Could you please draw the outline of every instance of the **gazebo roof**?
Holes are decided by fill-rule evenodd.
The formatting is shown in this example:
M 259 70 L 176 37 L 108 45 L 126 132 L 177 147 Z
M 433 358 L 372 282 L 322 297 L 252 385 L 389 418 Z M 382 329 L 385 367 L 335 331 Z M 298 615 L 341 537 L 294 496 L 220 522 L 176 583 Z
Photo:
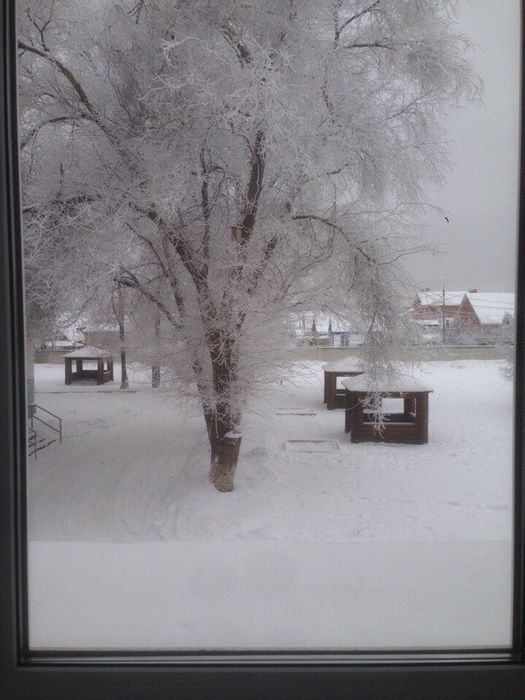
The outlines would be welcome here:
M 328 363 L 322 366 L 322 370 L 326 372 L 343 372 L 348 371 L 352 372 L 356 371 L 360 371 L 361 368 L 360 359 L 354 356 L 349 356 L 330 363 Z
M 85 346 L 64 355 L 63 358 L 84 359 L 88 359 L 111 358 L 112 354 L 107 350 L 99 348 L 92 346 Z
M 376 385 L 372 381 L 369 375 L 363 374 L 342 381 L 343 386 L 350 391 L 362 392 L 366 392 L 370 391 L 375 392 L 433 392 L 432 388 L 410 375 L 400 375 L 396 377 L 386 379 Z

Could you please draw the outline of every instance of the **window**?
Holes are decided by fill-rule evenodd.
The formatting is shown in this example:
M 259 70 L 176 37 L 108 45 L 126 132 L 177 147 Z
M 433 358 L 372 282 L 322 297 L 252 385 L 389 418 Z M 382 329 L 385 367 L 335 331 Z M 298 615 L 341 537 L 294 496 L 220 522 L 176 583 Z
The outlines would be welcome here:
M 2 11 L 2 36 L 6 40 L 2 57 L 1 149 L 2 175 L 2 289 L 0 313 L 2 354 L 2 409 L 0 418 L 3 482 L 1 493 L 2 533 L 2 566 L 9 574 L 1 578 L 1 617 L 3 622 L 2 680 L 7 698 L 74 697 L 78 698 L 129 697 L 145 698 L 200 697 L 345 697 L 350 691 L 353 697 L 474 698 L 520 697 L 525 687 L 523 663 L 523 519 L 524 501 L 522 471 L 523 378 L 523 282 L 518 275 L 516 398 L 516 442 L 514 572 L 513 644 L 502 653 L 501 645 L 491 650 L 483 640 L 481 651 L 473 644 L 457 653 L 453 648 L 416 649 L 412 654 L 360 650 L 351 657 L 343 652 L 291 654 L 289 650 L 244 655 L 234 651 L 214 653 L 208 648 L 180 659 L 156 655 L 154 650 L 139 653 L 83 650 L 79 655 L 73 649 L 31 653 L 28 637 L 27 600 L 28 591 L 27 548 L 24 495 L 26 489 L 25 452 L 26 406 L 24 396 L 25 371 L 23 366 L 24 324 L 22 311 L 23 287 L 22 283 L 18 165 L 16 145 L 14 2 L 6 2 Z M 521 271 L 525 265 L 522 229 L 518 260 Z M 243 45 L 237 46 L 242 59 Z

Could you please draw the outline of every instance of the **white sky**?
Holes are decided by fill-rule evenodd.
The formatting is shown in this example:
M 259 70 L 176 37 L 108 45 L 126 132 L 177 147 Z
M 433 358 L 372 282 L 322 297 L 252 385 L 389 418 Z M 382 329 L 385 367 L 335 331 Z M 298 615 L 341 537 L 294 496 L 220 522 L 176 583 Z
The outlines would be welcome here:
M 446 126 L 452 141 L 451 153 L 454 169 L 443 188 L 429 193 L 428 201 L 444 209 L 450 223 L 446 222 L 443 215 L 431 211 L 427 217 L 423 233 L 425 240 L 446 253 L 438 256 L 418 255 L 407 261 L 406 266 L 418 288 L 441 288 L 443 281 L 448 289 L 477 288 L 484 291 L 507 291 L 513 289 L 515 277 L 519 147 L 519 77 L 520 45 L 520 4 L 518 0 L 460 0 L 459 28 L 476 44 L 476 50 L 469 58 L 485 85 L 483 105 L 469 106 L 460 113 L 451 115 Z

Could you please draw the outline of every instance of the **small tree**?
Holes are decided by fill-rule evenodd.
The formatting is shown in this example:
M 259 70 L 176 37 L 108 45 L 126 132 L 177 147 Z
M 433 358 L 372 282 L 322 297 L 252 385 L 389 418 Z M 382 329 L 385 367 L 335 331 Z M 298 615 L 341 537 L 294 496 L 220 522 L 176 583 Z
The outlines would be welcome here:
M 369 355 L 376 369 L 388 364 L 388 346 L 402 335 L 397 291 L 401 278 L 396 260 L 408 249 L 409 216 L 422 197 L 424 183 L 441 180 L 445 155 L 440 120 L 446 109 L 476 95 L 479 86 L 463 56 L 467 41 L 453 30 L 453 3 L 446 0 L 305 0 L 256 0 L 252 3 L 169 0 L 102 0 L 95 6 L 73 0 L 58 2 L 26 3 L 19 43 L 24 80 L 22 100 L 32 140 L 32 157 L 40 166 L 27 180 L 27 191 L 37 191 L 44 210 L 49 200 L 46 161 L 68 148 L 66 199 L 77 201 L 79 215 L 101 223 L 99 229 L 119 238 L 134 232 L 134 254 L 120 259 L 119 282 L 140 292 L 172 326 L 185 353 L 177 356 L 177 376 L 187 391 L 194 386 L 201 403 L 211 449 L 210 481 L 221 491 L 231 491 L 239 453 L 241 413 L 251 390 L 276 372 L 276 349 L 283 344 L 290 310 L 315 302 L 345 316 L 356 307 L 368 323 Z M 171 294 L 160 297 L 156 290 L 160 276 Z

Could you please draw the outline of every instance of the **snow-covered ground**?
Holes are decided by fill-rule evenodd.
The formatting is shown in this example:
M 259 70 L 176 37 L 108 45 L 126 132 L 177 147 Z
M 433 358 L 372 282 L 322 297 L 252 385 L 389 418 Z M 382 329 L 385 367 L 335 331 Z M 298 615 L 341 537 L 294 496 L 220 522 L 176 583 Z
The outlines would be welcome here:
M 512 384 L 501 377 L 499 360 L 428 363 L 418 375 L 432 387 L 428 445 L 351 444 L 344 430 L 344 413 L 323 408 L 320 363 L 297 364 L 294 382 L 269 387 L 252 405 L 244 420 L 241 457 L 234 493 L 220 494 L 207 482 L 208 454 L 203 420 L 196 407 L 148 386 L 146 375 L 133 374 L 130 392 L 119 392 L 117 382 L 101 386 L 63 385 L 63 366 L 36 365 L 36 402 L 64 418 L 64 444 L 51 446 L 29 461 L 30 627 L 33 647 L 106 648 L 345 648 L 503 646 L 510 644 L 512 491 Z M 300 453 L 289 440 L 331 440 L 327 452 Z

